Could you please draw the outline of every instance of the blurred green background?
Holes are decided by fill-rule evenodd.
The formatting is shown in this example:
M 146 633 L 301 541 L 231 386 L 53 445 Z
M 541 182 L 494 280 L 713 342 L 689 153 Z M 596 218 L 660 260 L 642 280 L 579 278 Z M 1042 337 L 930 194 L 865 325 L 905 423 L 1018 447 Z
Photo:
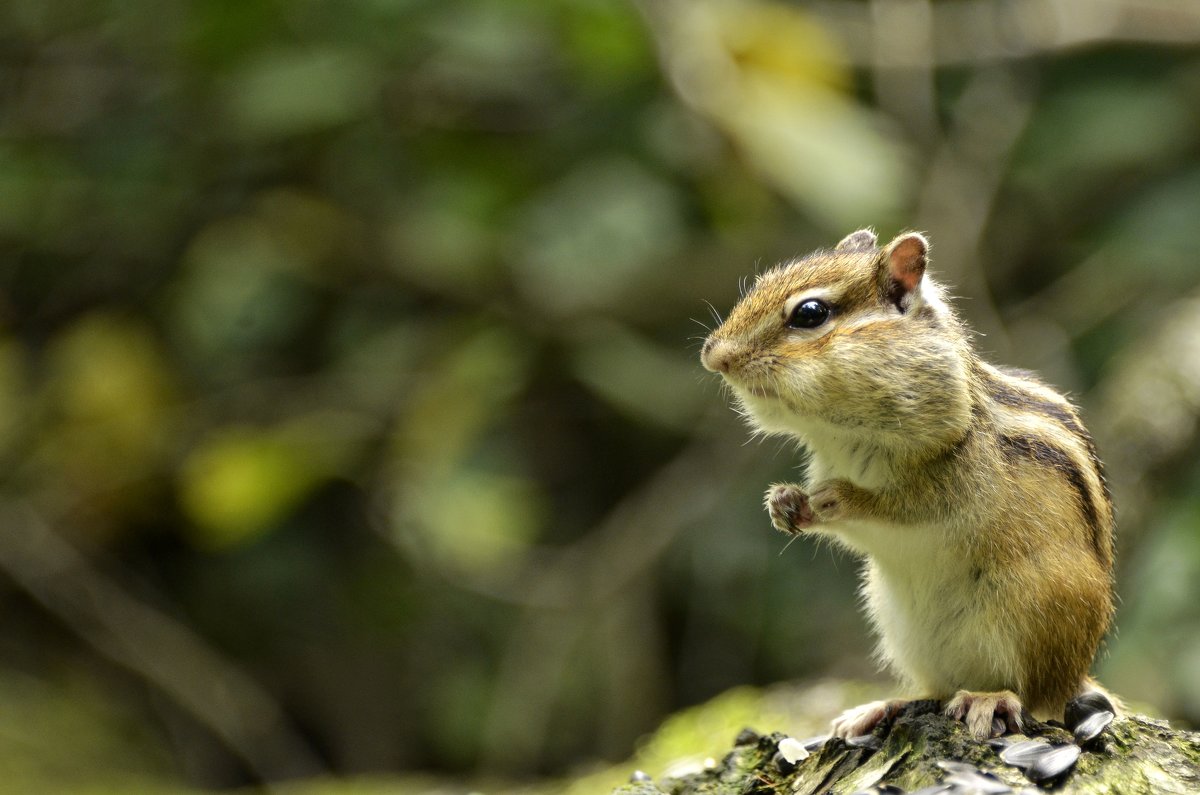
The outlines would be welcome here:
M 767 482 L 793 477 L 799 458 L 790 443 L 753 442 L 696 356 L 711 310 L 727 311 L 744 276 L 871 224 L 885 237 L 910 227 L 931 235 L 934 264 L 992 360 L 1035 369 L 1077 398 L 1106 458 L 1120 513 L 1120 618 L 1097 669 L 1110 688 L 1184 722 L 1200 723 L 1200 256 L 1200 5 L 1172 2 L 724 2 L 692 0 L 6 0 L 0 7 L 0 762 L 4 792 L 255 786 L 285 780 L 384 781 L 552 780 L 599 760 L 621 760 L 668 714 L 743 684 L 873 674 L 867 628 L 855 609 L 853 560 L 772 533 L 759 503 Z

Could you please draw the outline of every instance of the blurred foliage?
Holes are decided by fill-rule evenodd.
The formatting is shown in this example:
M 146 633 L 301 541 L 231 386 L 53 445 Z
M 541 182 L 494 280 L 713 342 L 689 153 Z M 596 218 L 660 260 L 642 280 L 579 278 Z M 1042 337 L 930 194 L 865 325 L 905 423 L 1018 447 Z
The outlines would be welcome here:
M 868 632 L 855 611 L 853 562 L 802 541 L 786 547 L 761 516 L 760 492 L 800 463 L 788 444 L 752 443 L 695 357 L 711 312 L 733 305 L 741 278 L 863 226 L 928 231 L 935 262 L 992 359 L 1035 369 L 1077 396 L 1107 458 L 1121 516 L 1121 616 L 1099 673 L 1114 690 L 1198 724 L 1200 463 L 1200 273 L 1192 232 L 1200 200 L 1200 10 L 1134 4 L 1086 24 L 1054 16 L 1054 3 L 463 0 L 7 1 L 0 12 L 0 366 L 0 605 L 1 768 L 25 791 L 156 781 L 163 787 L 211 787 L 310 777 L 317 789 L 420 791 L 447 776 L 527 780 L 627 756 L 668 712 L 748 683 L 871 673 Z M 640 753 L 648 766 L 704 744 L 702 720 L 686 713 Z M 716 704 L 767 730 L 770 716 L 735 692 Z M 572 791 L 604 791 L 614 773 L 601 772 Z

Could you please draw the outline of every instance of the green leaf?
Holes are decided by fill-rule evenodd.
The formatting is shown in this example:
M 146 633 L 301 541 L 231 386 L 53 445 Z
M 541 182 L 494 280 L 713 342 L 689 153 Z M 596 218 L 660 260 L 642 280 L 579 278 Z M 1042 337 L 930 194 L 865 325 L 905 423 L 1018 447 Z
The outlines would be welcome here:
M 379 67 L 361 52 L 328 47 L 275 50 L 250 63 L 232 78 L 226 96 L 226 112 L 236 131 L 250 138 L 261 139 L 282 138 L 327 129 L 361 117 L 375 102 L 381 78 Z

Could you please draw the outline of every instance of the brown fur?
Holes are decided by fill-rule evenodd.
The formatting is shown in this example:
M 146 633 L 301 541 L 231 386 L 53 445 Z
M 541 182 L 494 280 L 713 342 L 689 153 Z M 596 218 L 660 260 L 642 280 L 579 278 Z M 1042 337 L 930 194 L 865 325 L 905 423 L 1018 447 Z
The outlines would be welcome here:
M 1028 374 L 995 368 L 981 361 L 970 346 L 968 333 L 925 271 L 927 242 L 917 234 L 903 235 L 881 249 L 866 230 L 849 235 L 834 251 L 820 251 L 765 273 L 703 346 L 702 361 L 729 381 L 750 420 L 760 431 L 796 437 L 811 450 L 808 486 L 775 486 L 773 508 L 807 498 L 813 503 L 787 515 L 811 517 L 812 526 L 785 528 L 824 533 L 867 559 L 864 587 L 869 617 L 881 636 L 880 656 L 919 694 L 950 700 L 958 691 L 989 691 L 954 699 L 954 710 L 978 724 L 982 710 L 1009 708 L 1012 694 L 1037 715 L 1059 716 L 1067 699 L 1092 686 L 1086 672 L 1112 617 L 1113 509 L 1095 447 L 1070 402 Z M 797 329 L 787 326 L 789 307 L 814 296 L 829 303 L 831 318 L 818 329 Z M 870 704 L 845 730 L 856 730 L 885 711 Z

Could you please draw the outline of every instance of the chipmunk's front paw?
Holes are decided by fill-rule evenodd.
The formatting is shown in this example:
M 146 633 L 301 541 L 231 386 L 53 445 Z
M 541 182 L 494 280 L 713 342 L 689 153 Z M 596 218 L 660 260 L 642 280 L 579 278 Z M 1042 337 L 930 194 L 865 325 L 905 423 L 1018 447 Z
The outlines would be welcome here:
M 793 535 L 802 532 L 814 523 L 814 515 L 808 496 L 799 485 L 791 484 L 774 484 L 767 490 L 765 502 L 773 527 L 781 532 Z

